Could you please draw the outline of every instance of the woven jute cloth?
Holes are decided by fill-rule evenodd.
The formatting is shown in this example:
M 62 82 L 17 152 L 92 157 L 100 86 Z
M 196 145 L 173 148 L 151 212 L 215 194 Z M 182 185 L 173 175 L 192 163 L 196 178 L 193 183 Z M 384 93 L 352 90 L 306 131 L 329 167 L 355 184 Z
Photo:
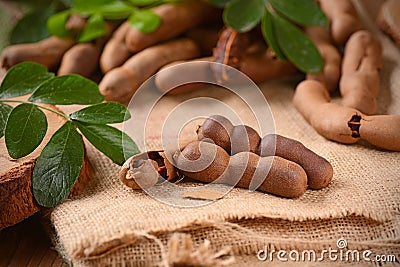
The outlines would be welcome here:
M 380 150 L 362 142 L 354 145 L 345 145 L 326 140 L 315 132 L 295 109 L 291 102 L 297 79 L 268 82 L 260 86 L 272 110 L 277 133 L 300 141 L 312 150 L 329 160 L 334 167 L 334 179 L 328 187 L 320 191 L 309 190 L 298 199 L 286 199 L 263 193 L 234 188 L 220 200 L 204 206 L 193 208 L 182 208 L 162 203 L 142 192 L 125 187 L 118 179 L 119 167 L 89 145 L 88 153 L 93 167 L 93 176 L 89 184 L 81 195 L 56 207 L 50 215 L 55 234 L 56 247 L 66 260 L 76 266 L 209 266 L 278 265 L 285 263 L 276 259 L 263 261 L 256 259 L 261 250 L 268 251 L 314 250 L 319 253 L 328 248 L 339 250 L 339 241 L 348 242 L 344 250 L 371 251 L 373 255 L 394 255 L 400 260 L 400 153 Z M 381 89 L 378 100 L 379 114 L 400 114 L 400 52 L 388 38 L 377 33 L 382 42 L 384 62 L 381 78 Z M 197 92 L 190 95 L 164 98 L 158 104 L 154 116 L 150 116 L 149 125 L 148 146 L 155 148 L 160 147 L 160 136 L 158 130 L 163 124 L 164 115 L 185 99 L 202 94 Z M 228 105 L 236 108 L 243 119 L 251 122 L 251 114 L 242 108 L 234 96 L 216 91 L 202 93 L 223 101 Z M 298 263 L 302 266 L 341 265 L 347 263 L 351 265 L 378 264 L 377 262 L 359 262 L 325 258 L 322 262 L 305 261 Z

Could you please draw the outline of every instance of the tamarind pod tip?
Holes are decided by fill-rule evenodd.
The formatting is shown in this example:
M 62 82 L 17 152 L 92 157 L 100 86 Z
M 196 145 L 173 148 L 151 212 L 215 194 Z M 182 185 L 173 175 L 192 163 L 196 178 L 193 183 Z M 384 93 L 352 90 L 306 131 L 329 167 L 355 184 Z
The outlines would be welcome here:
M 373 116 L 364 116 L 360 119 L 359 134 L 362 139 L 380 148 L 393 151 L 400 151 L 400 115 L 375 115 Z

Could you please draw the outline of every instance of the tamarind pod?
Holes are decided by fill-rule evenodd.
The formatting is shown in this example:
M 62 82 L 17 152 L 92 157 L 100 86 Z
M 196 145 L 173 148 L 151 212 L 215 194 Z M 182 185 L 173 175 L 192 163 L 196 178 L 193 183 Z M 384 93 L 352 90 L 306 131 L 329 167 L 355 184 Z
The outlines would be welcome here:
M 263 157 L 271 156 L 275 155 L 297 163 L 303 168 L 307 175 L 308 179 L 308 186 L 313 189 L 321 189 L 327 186 L 331 181 L 333 177 L 333 167 L 326 159 L 318 155 L 306 147 L 301 142 L 276 134 L 270 134 L 263 137 L 261 141 L 259 155 Z
M 161 17 L 161 24 L 154 32 L 144 33 L 132 27 L 129 28 L 126 34 L 125 41 L 126 45 L 131 52 L 137 52 L 142 50 L 157 43 L 174 37 L 186 31 L 191 28 L 195 27 L 205 20 L 212 18 L 219 17 L 220 13 L 205 1 L 191 0 L 181 2 L 165 4 L 153 8 L 152 11 Z
M 158 89 L 163 93 L 170 95 L 176 95 L 202 89 L 207 85 L 200 82 L 191 82 L 193 81 L 200 80 L 212 82 L 214 81 L 214 77 L 211 71 L 211 68 L 206 64 L 195 64 L 186 65 L 181 67 L 176 66 L 182 63 L 197 62 L 211 62 L 213 58 L 209 57 L 204 57 L 191 60 L 187 60 L 175 61 L 164 66 L 158 71 L 155 77 L 155 83 Z M 187 83 L 182 85 L 181 85 L 172 89 L 175 85 L 181 83 Z
M 351 36 L 345 46 L 342 70 L 342 75 L 340 83 L 340 91 L 343 97 L 342 105 L 358 109 L 364 114 L 373 115 L 376 111 L 376 98 L 379 92 L 379 69 L 381 68 L 382 60 L 382 49 L 379 41 L 375 38 L 367 31 L 358 31 Z
M 182 38 L 173 40 L 157 45 L 148 48 L 134 55 L 120 67 L 114 69 L 106 73 L 99 85 L 100 91 L 108 101 L 118 101 L 124 103 L 130 100 L 130 99 L 143 82 L 157 72 L 158 69 L 167 64 L 174 61 L 198 57 L 200 53 L 199 49 L 195 43 L 191 40 L 186 38 Z
M 209 56 L 212 55 L 213 49 L 217 43 L 218 41 L 219 35 L 219 31 L 218 29 L 202 27 L 195 27 L 197 28 L 190 29 L 185 33 L 185 37 L 189 38 L 195 41 L 196 43 L 199 47 L 201 51 L 201 55 L 205 56 Z
M 58 75 L 62 75 L 74 73 L 79 74 L 85 77 L 90 77 L 96 70 L 99 64 L 99 60 L 101 52 L 105 44 L 118 24 L 107 22 L 106 25 L 107 32 L 105 36 L 99 38 L 93 42 L 85 43 L 80 43 L 75 45 L 65 53 L 62 59 L 60 66 L 58 70 Z
M 360 124 L 359 129 L 359 134 L 362 139 L 380 148 L 395 151 L 400 151 L 400 115 L 377 115 L 373 116 L 361 116 Z
M 57 74 L 60 75 L 64 75 L 73 73 L 81 75 L 85 77 L 89 77 L 96 69 L 98 64 L 98 60 L 101 52 L 97 44 L 90 43 L 81 43 L 74 46 L 65 53 L 62 60 Z
M 353 132 L 348 124 L 353 116 L 360 113 L 358 110 L 346 107 L 342 107 L 332 103 L 329 103 L 329 95 L 327 90 L 322 83 L 314 80 L 304 80 L 297 87 L 293 99 L 293 103 L 295 107 L 319 134 L 328 139 L 348 144 L 357 142 L 360 138 L 356 135 L 353 136 Z
M 257 190 L 288 198 L 295 198 L 304 194 L 307 188 L 307 176 L 303 168 L 296 163 L 277 156 L 261 157 L 251 152 L 241 152 L 232 156 L 231 156 L 227 172 L 228 174 L 228 179 L 226 183 L 231 184 L 236 184 L 237 187 L 244 188 L 252 188 L 252 183 L 256 182 L 259 185 Z M 237 175 L 243 173 L 238 182 L 236 183 Z
M 102 73 L 106 73 L 113 69 L 122 65 L 132 54 L 128 49 L 125 43 L 125 36 L 128 31 L 131 27 L 128 22 L 124 22 L 119 27 L 112 35 L 111 37 L 105 45 L 100 58 L 100 66 Z
M 87 19 L 86 19 L 81 16 L 77 14 L 71 14 L 68 19 L 65 25 L 65 29 L 67 30 L 76 32 L 76 33 L 84 29 L 86 25 L 87 21 Z
M 256 153 L 258 152 L 261 139 L 257 131 L 250 127 L 246 125 L 235 125 L 230 133 L 231 145 L 230 152 L 232 156 L 240 152 L 249 152 Z
M 334 41 L 339 45 L 343 45 L 352 34 L 361 28 L 361 24 L 356 10 L 351 0 L 337 0 L 333 1 L 329 0 L 319 0 L 321 8 L 330 20 L 330 27 L 331 35 Z
M 312 74 L 308 73 L 305 78 L 319 81 L 324 84 L 329 91 L 333 91 L 337 88 L 341 74 L 341 56 L 338 50 L 332 43 L 328 32 L 325 28 L 321 27 L 306 27 L 305 32 L 315 44 L 321 55 L 324 60 L 324 66 L 322 72 L 316 74 Z
M 311 116 L 310 122 L 311 126 L 321 135 L 328 139 L 336 141 L 342 143 L 349 144 L 354 143 L 360 140 L 358 133 L 352 129 L 352 117 L 362 113 L 355 109 L 341 106 L 333 103 L 326 103 L 315 109 L 315 115 Z
M 41 41 L 35 43 L 21 44 L 12 45 L 5 48 L 2 52 L 0 59 L 0 63 L 2 68 L 8 69 L 13 66 L 19 63 L 26 61 L 30 61 L 45 65 L 47 68 L 52 69 L 56 68 L 60 62 L 62 57 L 65 52 L 75 44 L 75 41 L 71 39 L 61 39 L 53 36 L 48 38 Z
M 348 41 L 345 46 L 344 52 L 343 63 L 342 68 L 344 73 L 354 72 L 358 70 L 364 60 L 369 59 L 367 66 L 371 68 L 364 70 L 372 70 L 381 69 L 382 65 L 382 48 L 380 43 L 378 39 L 372 35 L 369 31 L 364 30 L 360 30 L 351 35 Z
M 230 135 L 234 127 L 230 121 L 226 117 L 219 115 L 212 115 L 205 120 L 202 125 L 198 127 L 197 132 L 199 142 L 200 141 L 205 141 L 208 139 L 224 149 L 226 151 L 231 151 L 231 140 Z
M 243 188 L 250 188 L 253 180 L 260 184 L 257 189 L 264 192 L 290 198 L 298 197 L 304 193 L 307 187 L 307 176 L 303 169 L 296 163 L 277 157 L 271 157 L 261 158 L 256 154 L 249 152 L 241 152 L 230 157 L 224 149 L 212 143 L 198 141 L 194 141 L 186 146 L 182 151 L 174 154 L 173 158 L 179 172 L 193 179 L 200 181 L 209 183 L 218 180 L 218 182 Z M 199 165 L 205 165 L 206 167 L 199 170 Z M 187 171 L 195 168 L 199 171 Z
M 377 109 L 377 105 L 376 98 L 373 94 L 374 89 L 370 89 L 374 79 L 379 80 L 379 78 L 376 79 L 373 75 L 369 76 L 364 75 L 359 73 L 356 73 L 352 75 L 343 75 L 340 82 L 340 87 L 343 98 L 342 99 L 342 105 L 346 107 L 350 107 L 355 108 L 365 114 L 370 115 L 375 114 Z
M 177 151 L 173 156 L 174 164 L 180 173 L 193 179 L 200 181 L 209 183 L 214 181 L 223 176 L 228 166 L 230 157 L 224 149 L 214 144 L 200 141 L 193 141 L 186 146 L 182 151 Z
M 312 116 L 316 113 L 315 109 L 321 105 L 330 101 L 330 97 L 328 92 L 324 85 L 320 82 L 315 80 L 304 80 L 297 85 L 293 98 L 293 103 L 295 107 L 309 123 Z
M 238 69 L 245 74 L 256 83 L 260 83 L 266 81 L 277 78 L 296 73 L 299 71 L 289 62 L 285 62 L 277 59 L 269 49 L 266 49 L 262 52 L 253 54 L 248 54 L 242 55 L 239 65 Z

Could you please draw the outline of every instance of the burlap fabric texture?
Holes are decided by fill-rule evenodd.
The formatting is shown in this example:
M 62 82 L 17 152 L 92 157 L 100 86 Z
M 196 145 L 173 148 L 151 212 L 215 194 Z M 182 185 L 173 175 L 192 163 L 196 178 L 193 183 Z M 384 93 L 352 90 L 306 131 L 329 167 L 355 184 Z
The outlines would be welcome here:
M 318 135 L 293 107 L 291 101 L 297 80 L 281 80 L 263 84 L 261 88 L 271 107 L 275 120 L 277 133 L 296 139 L 331 162 L 335 173 L 330 187 L 317 191 L 308 190 L 302 197 L 293 200 L 241 189 L 234 189 L 222 199 L 206 206 L 194 208 L 181 208 L 163 204 L 142 192 L 132 190 L 121 184 L 118 178 L 119 168 L 93 148 L 89 148 L 89 157 L 94 169 L 93 178 L 81 196 L 55 207 L 50 216 L 55 233 L 57 248 L 67 261 L 76 266 L 182 266 L 201 263 L 205 266 L 241 265 L 252 265 L 283 264 L 275 258 L 273 262 L 261 262 L 255 257 L 260 249 L 311 250 L 319 251 L 330 248 L 337 249 L 337 240 L 344 239 L 347 243 L 346 249 L 371 250 L 373 254 L 394 255 L 399 259 L 400 245 L 400 153 L 379 150 L 364 143 L 345 145 L 329 141 Z M 400 114 L 400 52 L 388 38 L 380 35 L 383 44 L 384 62 L 381 79 L 381 91 L 378 99 L 379 113 Z M 162 126 L 164 116 L 177 104 L 183 101 L 184 97 L 167 97 L 161 101 L 150 122 L 149 146 L 156 148 L 160 145 L 158 129 Z M 238 112 L 244 120 L 251 121 L 247 111 L 241 108 L 235 97 L 217 92 L 208 94 L 222 100 L 229 106 L 238 106 Z M 301 266 L 308 265 L 314 266 L 352 264 L 357 266 L 365 264 L 380 264 L 376 262 L 346 262 L 326 259 L 321 262 L 300 262 Z M 195 92 L 192 96 L 201 95 Z

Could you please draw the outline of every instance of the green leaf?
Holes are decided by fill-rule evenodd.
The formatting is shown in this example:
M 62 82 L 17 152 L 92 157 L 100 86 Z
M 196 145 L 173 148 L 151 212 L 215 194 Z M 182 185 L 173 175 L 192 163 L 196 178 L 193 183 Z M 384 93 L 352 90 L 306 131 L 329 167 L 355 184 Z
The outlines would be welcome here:
M 55 12 L 55 8 L 53 4 L 47 7 L 35 10 L 27 14 L 21 19 L 20 19 L 11 32 L 10 41 L 11 44 L 30 43 L 37 42 L 51 36 L 46 26 L 47 21 Z
M 104 124 L 119 123 L 128 120 L 131 116 L 128 109 L 123 105 L 119 103 L 113 102 L 106 102 L 104 103 L 96 104 L 82 109 L 72 113 L 69 117 L 73 120 L 89 123 L 98 124 Z
M 38 145 L 42 142 L 47 130 L 47 121 L 46 116 L 39 108 L 32 104 L 24 103 L 14 108 L 8 118 L 5 130 L 5 142 L 9 154 L 13 159 L 17 159 L 26 156 L 36 149 Z
M 129 2 L 135 6 L 146 6 L 156 4 L 158 4 L 162 1 L 158 0 L 129 0 Z
M 78 1 L 74 0 L 73 10 L 76 12 L 88 16 L 94 14 L 100 14 L 106 19 L 124 19 L 128 17 L 133 12 L 134 8 L 121 1 L 113 0 L 82 0 Z
M 70 33 L 69 32 L 66 28 L 65 26 L 70 15 L 70 11 L 66 10 L 58 13 L 50 17 L 47 21 L 47 28 L 50 34 L 56 36 L 60 38 L 64 38 L 69 37 Z
M 161 19 L 157 14 L 150 10 L 136 10 L 129 18 L 128 20 L 131 26 L 142 32 L 147 33 L 149 33 L 155 31 L 159 26 L 161 22 Z
M 233 0 L 226 5 L 223 14 L 223 19 L 226 25 L 227 25 L 239 32 L 245 32 L 250 30 L 254 28 L 260 21 L 265 12 L 265 4 L 264 0 Z
M 39 87 L 32 95 L 29 99 L 29 101 L 34 102 L 62 105 L 79 104 L 93 104 L 102 102 L 105 98 L 100 93 L 97 84 L 90 80 L 83 77 L 79 75 L 73 74 L 55 77 L 41 84 Z
M 69 194 L 74 184 L 78 177 L 83 164 L 84 152 L 83 140 L 72 122 L 67 122 L 56 131 L 42 151 L 36 162 L 32 176 L 32 184 L 34 197 L 39 204 L 45 207 L 53 207 L 62 202 Z
M 6 126 L 8 118 L 13 109 L 14 108 L 6 104 L 2 103 L 0 103 L 0 138 L 4 136 L 4 133 Z
M 112 160 L 115 164 L 122 165 L 126 159 L 140 152 L 133 140 L 126 134 L 115 128 L 107 125 L 91 124 L 86 123 L 82 122 L 78 122 L 78 128 L 82 133 L 89 141 L 92 144 L 99 150 Z
M 208 0 L 208 2 L 209 2 L 213 5 L 219 7 L 223 7 L 227 5 L 228 3 L 232 1 L 233 0 Z
M 325 26 L 327 23 L 327 18 L 324 13 L 316 2 L 315 0 L 269 0 L 269 2 L 273 7 L 275 9 L 293 21 L 303 26 Z
M 281 49 L 285 55 L 297 68 L 306 73 L 317 73 L 321 71 L 323 67 L 324 63 L 323 59 L 320 54 L 318 50 L 310 39 L 306 36 L 304 32 L 297 27 L 278 15 L 274 14 L 273 17 L 273 22 L 278 43 Z
M 281 60 L 285 61 L 287 60 L 285 56 L 281 50 L 277 41 L 275 31 L 273 26 L 272 15 L 267 9 L 262 19 L 262 25 L 261 23 L 262 33 L 268 45 L 274 52 L 277 57 Z
M 0 87 L 0 99 L 9 98 L 25 95 L 31 93 L 41 84 L 45 81 L 51 79 L 55 74 L 47 72 L 47 68 L 42 65 L 36 63 L 30 62 L 24 62 L 19 64 L 18 64 L 9 69 Z
M 79 37 L 79 42 L 88 42 L 95 39 L 105 35 L 106 33 L 106 28 L 104 20 L 102 15 L 98 14 L 94 14 L 89 18 L 85 27 L 82 31 Z

